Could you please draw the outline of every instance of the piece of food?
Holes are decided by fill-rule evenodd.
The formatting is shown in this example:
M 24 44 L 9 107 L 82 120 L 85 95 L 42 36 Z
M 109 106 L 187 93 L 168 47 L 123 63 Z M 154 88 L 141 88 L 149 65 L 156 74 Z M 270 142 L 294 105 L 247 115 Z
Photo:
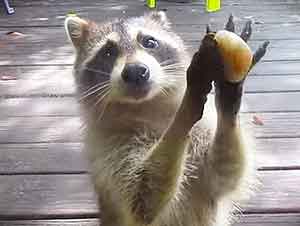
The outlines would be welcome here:
M 225 80 L 232 82 L 238 82 L 244 79 L 248 72 L 252 63 L 252 59 L 253 55 L 251 50 L 245 41 L 243 40 L 237 35 L 235 33 L 223 30 L 217 32 L 215 36 L 215 40 L 217 41 L 218 47 L 223 58 L 225 70 Z

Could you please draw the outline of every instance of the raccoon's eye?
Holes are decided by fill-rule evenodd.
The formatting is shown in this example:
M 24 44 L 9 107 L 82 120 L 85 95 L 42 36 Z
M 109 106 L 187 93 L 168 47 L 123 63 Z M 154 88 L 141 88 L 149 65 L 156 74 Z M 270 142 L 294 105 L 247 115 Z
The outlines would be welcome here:
M 145 36 L 141 41 L 142 46 L 145 48 L 153 49 L 159 47 L 159 43 L 158 42 L 154 37 L 150 36 Z
M 112 53 L 111 49 L 107 49 L 107 51 L 106 49 L 104 54 L 106 57 L 110 57 L 112 54 Z

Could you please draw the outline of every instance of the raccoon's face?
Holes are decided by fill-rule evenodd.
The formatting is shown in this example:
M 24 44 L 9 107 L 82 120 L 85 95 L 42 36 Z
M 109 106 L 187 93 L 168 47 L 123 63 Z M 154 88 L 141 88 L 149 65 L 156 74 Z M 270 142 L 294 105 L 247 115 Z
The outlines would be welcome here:
M 135 104 L 149 100 L 159 96 L 171 96 L 180 89 L 184 89 L 185 85 L 186 55 L 183 44 L 180 38 L 171 31 L 166 16 L 163 12 L 155 12 L 141 17 L 118 20 L 100 25 L 83 20 L 77 17 L 69 17 L 65 24 L 68 35 L 72 42 L 76 50 L 77 56 L 74 68 L 76 81 L 79 93 L 82 99 L 94 97 L 100 102 L 104 99 L 111 101 L 134 103 Z

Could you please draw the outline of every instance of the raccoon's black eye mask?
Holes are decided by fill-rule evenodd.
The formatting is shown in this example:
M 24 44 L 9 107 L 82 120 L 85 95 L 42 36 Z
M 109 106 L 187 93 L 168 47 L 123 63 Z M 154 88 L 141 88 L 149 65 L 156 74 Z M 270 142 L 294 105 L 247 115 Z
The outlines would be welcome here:
M 139 33 L 137 37 L 137 40 L 144 48 L 149 49 L 155 49 L 159 47 L 160 45 L 159 41 L 157 39 L 150 35 L 146 35 L 141 33 Z
M 95 84 L 99 84 L 110 79 L 110 75 L 112 71 L 117 58 L 120 53 L 118 46 L 114 41 L 108 40 L 97 52 L 85 65 L 82 72 L 83 72 L 82 76 L 79 77 L 80 83 L 84 88 L 85 89 L 94 86 Z
M 87 63 L 87 67 L 97 69 L 98 67 L 102 67 L 102 70 L 108 73 L 110 73 L 117 58 L 120 52 L 120 51 L 117 44 L 114 41 L 108 40 L 95 55 L 92 59 L 92 60 Z M 105 62 L 105 65 L 102 63 Z
M 114 41 L 108 40 L 104 46 L 103 46 L 99 52 L 99 54 L 103 55 L 105 57 L 117 57 L 118 53 L 119 55 L 119 50 L 117 45 Z
M 141 43 L 144 48 L 155 49 L 153 48 L 158 48 L 159 46 L 159 42 L 153 37 L 149 35 L 145 36 L 144 36 L 141 41 Z

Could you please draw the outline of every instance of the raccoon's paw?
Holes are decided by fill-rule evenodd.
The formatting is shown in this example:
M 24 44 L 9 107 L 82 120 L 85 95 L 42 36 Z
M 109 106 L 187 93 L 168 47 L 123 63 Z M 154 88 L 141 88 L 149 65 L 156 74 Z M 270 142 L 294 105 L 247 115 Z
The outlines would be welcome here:
M 233 16 L 231 15 L 224 29 L 215 33 L 215 39 L 217 43 L 218 49 L 222 58 L 224 66 L 224 72 L 223 76 L 215 78 L 216 106 L 219 113 L 220 113 L 228 119 L 235 119 L 239 111 L 241 103 L 241 99 L 243 91 L 243 84 L 246 77 L 253 66 L 265 55 L 267 47 L 269 43 L 268 41 L 264 42 L 253 54 L 250 48 L 246 42 L 249 40 L 252 32 L 250 20 L 247 22 L 244 27 L 240 36 L 239 36 L 234 33 L 235 27 L 233 20 Z
M 233 16 L 231 15 L 225 27 L 225 29 L 217 32 L 212 32 L 208 26 L 207 28 L 207 32 L 202 41 L 199 49 L 194 55 L 191 63 L 187 71 L 187 90 L 193 106 L 199 107 L 200 104 L 202 110 L 207 96 L 212 86 L 211 84 L 214 80 L 216 88 L 216 101 L 219 112 L 223 112 L 230 116 L 235 115 L 238 113 L 240 106 L 243 87 L 243 82 L 251 69 L 264 55 L 269 42 L 267 41 L 262 44 L 254 54 L 252 52 L 247 42 L 251 35 L 252 31 L 251 26 L 251 21 L 247 22 L 240 36 L 239 36 L 234 33 L 235 27 L 233 20 Z
M 230 82 L 239 82 L 244 80 L 251 68 L 263 57 L 266 52 L 266 49 L 269 43 L 270 42 L 266 41 L 258 48 L 254 54 L 252 52 L 250 48 L 246 42 L 248 41 L 252 34 L 251 21 L 246 22 L 244 27 L 240 36 L 234 33 L 235 31 L 235 25 L 231 14 L 225 27 L 225 30 L 221 30 L 215 33 L 215 39 L 218 45 L 218 49 L 222 57 L 224 65 L 224 80 Z M 206 29 L 209 31 L 210 29 Z
M 197 87 L 201 90 L 206 90 L 211 81 L 223 81 L 235 83 L 243 81 L 251 69 L 265 54 L 269 42 L 265 41 L 253 54 L 247 42 L 252 34 L 251 21 L 248 21 L 245 25 L 240 36 L 234 33 L 235 27 L 232 14 L 229 18 L 224 30 L 221 30 L 217 32 L 212 32 L 208 25 L 207 32 L 202 41 L 199 50 L 194 55 L 187 72 L 187 83 L 188 87 L 195 87 L 203 85 L 203 87 Z
M 187 72 L 187 85 L 186 89 L 185 96 L 182 103 L 182 109 L 187 109 L 188 114 L 185 118 L 190 118 L 192 123 L 192 124 L 201 119 L 203 112 L 205 103 L 207 99 L 207 94 L 211 91 L 212 87 L 212 83 L 214 79 L 223 75 L 223 64 L 221 56 L 217 48 L 217 43 L 214 38 L 214 34 L 210 33 L 205 36 L 202 41 L 199 50 L 195 53 L 189 66 Z

